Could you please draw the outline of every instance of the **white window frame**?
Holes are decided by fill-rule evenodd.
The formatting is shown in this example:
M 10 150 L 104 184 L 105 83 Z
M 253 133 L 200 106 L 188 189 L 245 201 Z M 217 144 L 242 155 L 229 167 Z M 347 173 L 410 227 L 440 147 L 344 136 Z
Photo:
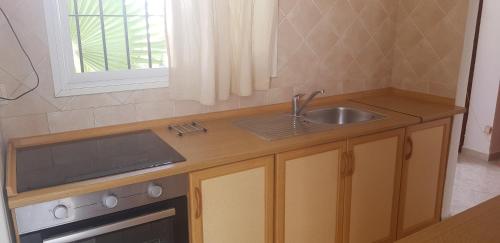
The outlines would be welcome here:
M 74 64 L 74 59 L 71 41 L 67 9 L 67 0 L 44 0 L 44 5 L 50 54 L 54 84 L 55 97 L 59 97 L 122 91 L 155 88 L 168 87 L 169 83 L 169 72 L 168 68 L 157 68 L 99 72 L 77 73 Z

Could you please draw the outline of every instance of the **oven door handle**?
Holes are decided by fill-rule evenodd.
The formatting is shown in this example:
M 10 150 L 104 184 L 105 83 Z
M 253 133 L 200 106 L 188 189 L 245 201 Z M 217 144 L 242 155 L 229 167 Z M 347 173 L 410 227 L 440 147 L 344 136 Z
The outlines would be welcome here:
M 72 242 L 89 238 L 113 232 L 132 227 L 140 225 L 175 216 L 176 212 L 175 208 L 166 210 L 146 215 L 130 219 L 90 229 L 73 233 L 55 237 L 53 238 L 45 239 L 42 243 L 65 243 Z

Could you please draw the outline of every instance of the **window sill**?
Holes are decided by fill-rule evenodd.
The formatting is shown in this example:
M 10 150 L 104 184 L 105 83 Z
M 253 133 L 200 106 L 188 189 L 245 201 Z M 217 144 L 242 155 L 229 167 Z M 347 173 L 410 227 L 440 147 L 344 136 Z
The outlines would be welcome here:
M 139 90 L 157 88 L 163 88 L 168 87 L 168 81 L 164 80 L 162 81 L 142 83 L 137 83 L 118 85 L 114 85 L 98 86 L 98 85 L 91 87 L 82 87 L 82 85 L 78 84 L 73 85 L 69 84 L 62 88 L 56 89 L 55 97 L 62 97 L 82 95 L 86 95 L 104 93 L 117 92 Z

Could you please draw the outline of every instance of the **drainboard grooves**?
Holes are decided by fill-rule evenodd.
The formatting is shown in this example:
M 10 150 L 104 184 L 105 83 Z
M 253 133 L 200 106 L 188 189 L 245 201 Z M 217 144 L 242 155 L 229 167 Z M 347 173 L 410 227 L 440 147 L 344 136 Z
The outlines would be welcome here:
M 294 118 L 293 116 L 286 114 L 278 114 L 276 115 L 270 115 L 266 116 L 245 118 L 235 121 L 234 124 L 239 127 L 249 131 L 253 133 L 259 137 L 269 141 L 287 138 L 289 137 L 324 131 L 337 126 L 329 125 L 314 124 L 299 118 Z

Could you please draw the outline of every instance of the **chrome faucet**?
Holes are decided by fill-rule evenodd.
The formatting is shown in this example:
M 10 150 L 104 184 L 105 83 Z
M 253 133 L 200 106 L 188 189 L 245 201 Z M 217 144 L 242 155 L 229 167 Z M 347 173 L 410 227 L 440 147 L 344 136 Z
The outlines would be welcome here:
M 305 94 L 298 94 L 292 97 L 292 115 L 295 117 L 301 117 L 302 113 L 302 112 L 304 109 L 313 98 L 320 94 L 325 94 L 325 91 L 323 90 L 313 92 L 304 102 L 301 102 L 303 96 L 304 98 Z

